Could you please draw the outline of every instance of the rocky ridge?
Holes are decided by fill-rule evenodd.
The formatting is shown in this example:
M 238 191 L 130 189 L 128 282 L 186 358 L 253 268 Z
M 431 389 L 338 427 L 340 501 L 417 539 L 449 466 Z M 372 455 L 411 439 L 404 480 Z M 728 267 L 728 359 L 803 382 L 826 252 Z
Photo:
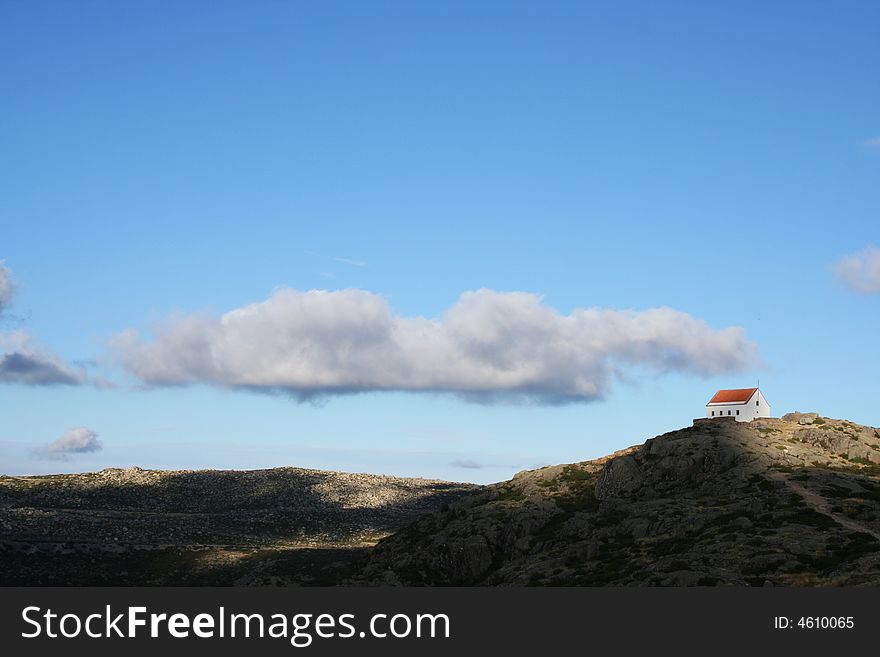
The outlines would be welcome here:
M 522 472 L 510 480 L 473 493 L 421 519 L 378 544 L 357 580 L 369 584 L 488 585 L 759 585 L 880 585 L 880 430 L 813 414 L 793 413 L 779 419 L 761 419 L 747 424 L 725 419 L 696 421 L 693 427 L 665 434 L 603 459 Z

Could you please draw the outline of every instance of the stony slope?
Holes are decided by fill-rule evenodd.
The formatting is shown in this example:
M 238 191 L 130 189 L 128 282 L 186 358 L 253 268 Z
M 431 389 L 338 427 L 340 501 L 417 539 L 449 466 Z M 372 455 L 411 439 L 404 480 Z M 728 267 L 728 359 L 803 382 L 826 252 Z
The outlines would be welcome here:
M 476 585 L 880 585 L 880 430 L 810 414 L 790 414 L 781 419 L 762 419 L 746 425 L 724 419 L 700 422 L 599 460 L 522 472 L 511 480 L 475 492 L 424 517 L 378 544 L 356 581 L 369 584 Z
M 151 471 L 132 468 L 81 474 L 32 477 L 0 477 L 0 584 L 316 584 L 335 583 L 352 571 L 375 542 L 421 515 L 472 490 L 476 486 L 428 480 L 286 468 L 252 471 Z

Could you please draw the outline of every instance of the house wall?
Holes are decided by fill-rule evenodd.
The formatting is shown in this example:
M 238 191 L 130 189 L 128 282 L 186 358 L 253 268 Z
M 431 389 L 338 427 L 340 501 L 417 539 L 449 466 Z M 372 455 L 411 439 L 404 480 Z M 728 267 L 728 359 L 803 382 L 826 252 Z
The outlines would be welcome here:
M 752 408 L 749 404 L 716 404 L 707 407 L 707 411 L 706 415 L 708 418 L 722 416 L 733 416 L 738 421 L 751 421 L 755 417 Z
M 771 417 L 771 407 L 759 389 L 755 396 L 759 398 L 760 405 L 756 406 L 754 397 L 750 400 L 755 412 L 755 417 Z
M 771 408 L 759 389 L 746 404 L 719 404 L 707 405 L 706 410 L 706 417 L 709 418 L 723 416 L 728 416 L 728 411 L 730 411 L 729 415 L 741 422 L 749 422 L 759 417 L 771 417 Z

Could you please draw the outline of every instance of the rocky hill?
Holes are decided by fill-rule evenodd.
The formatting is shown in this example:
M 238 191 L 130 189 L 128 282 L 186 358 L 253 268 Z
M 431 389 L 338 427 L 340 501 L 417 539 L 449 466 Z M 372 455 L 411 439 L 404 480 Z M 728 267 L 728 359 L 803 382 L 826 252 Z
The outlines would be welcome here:
M 747 424 L 725 419 L 697 421 L 693 427 L 665 434 L 602 459 L 523 472 L 506 482 L 484 487 L 446 482 L 284 468 L 250 472 L 110 470 L 95 473 L 41 477 L 0 477 L 0 585 L 24 584 L 529 585 L 807 585 L 880 585 L 880 430 L 812 414 L 790 414 L 781 419 L 763 419 Z
M 460 585 L 652 585 L 675 586 L 700 585 L 880 585 L 880 430 L 810 414 L 790 414 L 781 419 L 763 419 L 747 424 L 725 419 L 696 422 L 693 427 L 669 433 L 603 459 L 522 472 L 509 481 L 479 490 L 423 518 L 378 544 L 356 580 L 373 584 Z
M 0 585 L 103 584 L 335 584 L 355 570 L 363 560 L 367 547 L 423 514 L 470 492 L 476 486 L 438 481 L 287 468 L 253 471 L 153 471 L 131 468 L 82 474 L 29 477 L 0 477 Z

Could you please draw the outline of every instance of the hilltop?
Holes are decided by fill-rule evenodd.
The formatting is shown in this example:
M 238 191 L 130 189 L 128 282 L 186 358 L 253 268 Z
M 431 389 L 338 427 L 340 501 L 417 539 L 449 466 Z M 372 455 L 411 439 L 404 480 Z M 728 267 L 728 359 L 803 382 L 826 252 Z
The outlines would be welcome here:
M 376 584 L 475 585 L 666 585 L 879 585 L 880 576 L 880 430 L 806 413 L 745 423 L 724 419 L 696 422 L 692 427 L 668 433 L 602 459 L 523 472 L 508 481 L 475 492 L 378 543 L 359 581 Z
M 797 413 L 743 424 L 726 419 L 703 420 L 600 459 L 522 472 L 505 482 L 488 486 L 287 468 L 255 471 L 150 471 L 136 468 L 44 477 L 0 477 L 0 584 L 470 585 L 623 585 L 627 586 L 750 585 L 880 585 L 880 430 L 845 421 Z

